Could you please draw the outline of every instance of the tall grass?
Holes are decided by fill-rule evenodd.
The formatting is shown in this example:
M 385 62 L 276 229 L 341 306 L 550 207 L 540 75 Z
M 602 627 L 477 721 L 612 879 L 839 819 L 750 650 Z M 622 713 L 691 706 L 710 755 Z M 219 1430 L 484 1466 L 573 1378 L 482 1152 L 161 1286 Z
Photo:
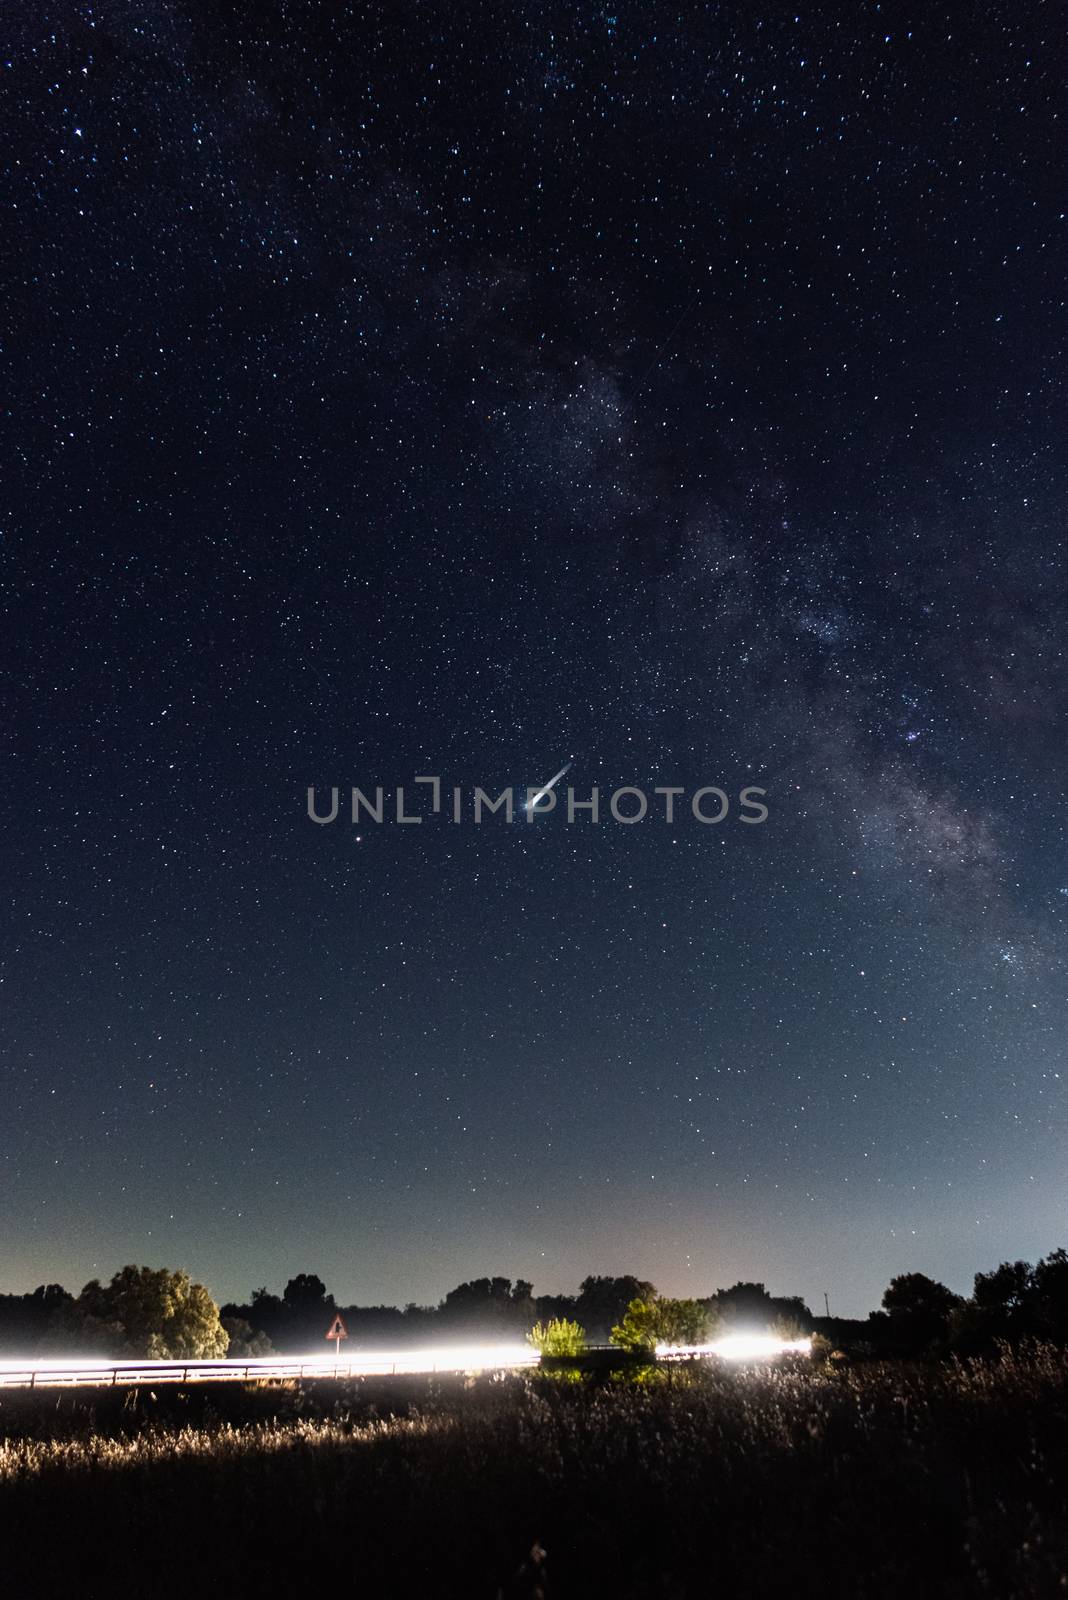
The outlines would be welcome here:
M 351 1385 L 318 1390 L 143 1399 L 134 1407 L 27 1401 L 0 1409 L 0 1508 L 18 1534 L 5 1542 L 3 1570 L 12 1594 L 285 1596 L 330 1583 L 358 1596 L 545 1594 L 548 1600 L 709 1596 L 916 1597 L 985 1595 L 1034 1599 L 1068 1591 L 1068 1357 L 1055 1349 L 1036 1347 L 985 1362 L 814 1369 L 802 1364 L 744 1371 L 681 1368 L 654 1385 L 564 1384 L 539 1376 L 449 1384 Z

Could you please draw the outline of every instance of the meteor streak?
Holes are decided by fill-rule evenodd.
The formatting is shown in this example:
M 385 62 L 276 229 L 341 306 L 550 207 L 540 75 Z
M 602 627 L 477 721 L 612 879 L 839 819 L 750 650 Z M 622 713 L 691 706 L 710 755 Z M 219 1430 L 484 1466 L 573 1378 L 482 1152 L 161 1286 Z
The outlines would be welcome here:
M 552 779 L 527 800 L 524 806 L 524 811 L 529 815 L 537 810 L 540 802 L 553 788 L 558 781 L 573 766 L 573 761 L 569 760 Z

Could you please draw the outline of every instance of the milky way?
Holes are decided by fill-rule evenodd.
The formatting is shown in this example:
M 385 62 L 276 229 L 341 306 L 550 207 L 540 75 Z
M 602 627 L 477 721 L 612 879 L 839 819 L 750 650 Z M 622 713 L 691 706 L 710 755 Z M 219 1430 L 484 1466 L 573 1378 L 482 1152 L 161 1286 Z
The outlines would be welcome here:
M 1064 1245 L 1065 915 L 1064 226 L 1057 42 L 1041 10 L 1016 5 L 602 12 L 571 6 L 327 10 L 109 2 L 52 16 L 15 4 L 4 59 L 6 478 L 2 531 L 4 624 L 3 1291 L 104 1275 L 128 1260 L 186 1266 L 224 1298 L 316 1270 L 342 1300 L 430 1300 L 473 1274 L 524 1276 L 545 1292 L 618 1269 L 688 1295 L 745 1277 L 862 1315 L 895 1272 L 922 1269 L 965 1291 L 975 1270 Z M 767 789 L 762 827 L 548 817 L 538 827 L 310 823 L 308 786 L 393 790 L 426 773 L 465 790 L 543 781 L 573 749 L 572 786 Z

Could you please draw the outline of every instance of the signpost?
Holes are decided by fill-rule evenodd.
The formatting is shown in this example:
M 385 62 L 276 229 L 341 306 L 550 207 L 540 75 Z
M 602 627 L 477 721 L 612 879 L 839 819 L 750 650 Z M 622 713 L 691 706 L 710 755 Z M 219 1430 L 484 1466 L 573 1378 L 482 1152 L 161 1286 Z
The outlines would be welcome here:
M 340 1356 L 340 1343 L 342 1339 L 346 1339 L 348 1335 L 340 1314 L 337 1314 L 330 1328 L 325 1336 L 327 1340 L 335 1340 L 336 1354 Z

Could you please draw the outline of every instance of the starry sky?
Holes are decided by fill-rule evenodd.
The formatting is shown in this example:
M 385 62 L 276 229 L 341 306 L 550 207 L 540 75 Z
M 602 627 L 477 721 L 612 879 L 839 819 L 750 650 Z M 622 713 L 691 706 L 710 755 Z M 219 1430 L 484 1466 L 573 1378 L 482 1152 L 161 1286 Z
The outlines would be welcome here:
M 975 1270 L 1068 1244 L 1066 1197 L 1065 525 L 1063 44 L 1044 4 L 455 5 L 12 0 L 2 61 L 4 472 L 0 519 L 3 685 L 0 1291 L 109 1274 L 127 1260 L 186 1267 L 222 1300 L 314 1270 L 343 1301 L 432 1302 L 465 1277 L 496 1273 L 564 1292 L 590 1272 L 632 1271 L 682 1295 L 747 1278 L 864 1316 L 895 1272 L 921 1269 L 966 1292 Z M 569 759 L 576 799 L 626 786 L 723 787 L 733 807 L 722 823 L 602 820 L 450 821 L 411 780 L 439 774 L 446 792 L 544 784 Z M 347 820 L 351 786 L 405 790 L 423 824 Z M 766 788 L 767 822 L 744 827 L 733 802 L 747 783 Z M 342 789 L 336 823 L 309 821 L 308 786 Z

